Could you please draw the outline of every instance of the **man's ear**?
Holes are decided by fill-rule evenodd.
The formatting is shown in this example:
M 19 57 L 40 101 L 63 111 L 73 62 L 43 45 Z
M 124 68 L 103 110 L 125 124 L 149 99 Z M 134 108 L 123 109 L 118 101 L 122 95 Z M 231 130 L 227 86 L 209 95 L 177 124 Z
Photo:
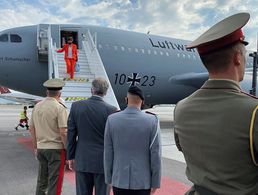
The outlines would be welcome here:
M 234 52 L 233 57 L 233 61 L 235 66 L 240 66 L 241 64 L 241 57 L 242 53 L 241 55 L 240 51 L 236 52 Z
M 144 109 L 144 100 L 142 100 L 141 105 L 141 109 Z

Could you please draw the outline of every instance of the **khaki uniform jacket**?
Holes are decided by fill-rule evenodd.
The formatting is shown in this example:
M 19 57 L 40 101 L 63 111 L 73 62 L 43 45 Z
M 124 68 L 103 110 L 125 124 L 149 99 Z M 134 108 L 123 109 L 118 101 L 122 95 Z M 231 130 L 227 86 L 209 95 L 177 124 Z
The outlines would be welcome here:
M 31 126 L 35 127 L 37 146 L 38 149 L 64 149 L 63 142 L 62 144 L 60 133 L 60 128 L 66 128 L 67 126 L 67 121 L 68 115 L 67 110 L 62 104 L 58 102 L 55 98 L 47 97 L 47 98 L 37 104 L 36 105 L 33 110 L 31 118 L 30 123 Z
M 187 166 L 186 172 L 187 176 L 194 184 L 208 189 L 220 195 L 253 195 L 258 193 L 258 168 L 254 164 L 251 157 L 249 142 L 249 132 L 252 113 L 258 104 L 258 100 L 241 92 L 240 88 L 237 83 L 229 80 L 208 80 L 200 89 L 187 98 L 179 102 L 175 109 L 175 137 L 178 148 L 183 152 Z M 257 116 L 254 125 L 254 148 L 258 150 L 258 123 Z

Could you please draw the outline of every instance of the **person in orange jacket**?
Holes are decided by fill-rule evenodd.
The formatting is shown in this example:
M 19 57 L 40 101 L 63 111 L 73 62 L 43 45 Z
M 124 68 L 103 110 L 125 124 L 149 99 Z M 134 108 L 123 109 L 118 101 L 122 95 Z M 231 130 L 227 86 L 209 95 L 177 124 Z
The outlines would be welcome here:
M 56 51 L 59 53 L 65 52 L 64 57 L 66 63 L 67 73 L 68 74 L 70 74 L 70 79 L 73 79 L 74 77 L 74 70 L 77 59 L 78 61 L 77 52 L 77 45 L 75 44 L 73 44 L 73 38 L 71 37 L 69 37 L 67 41 L 69 43 L 67 44 L 66 44 L 60 49 Z

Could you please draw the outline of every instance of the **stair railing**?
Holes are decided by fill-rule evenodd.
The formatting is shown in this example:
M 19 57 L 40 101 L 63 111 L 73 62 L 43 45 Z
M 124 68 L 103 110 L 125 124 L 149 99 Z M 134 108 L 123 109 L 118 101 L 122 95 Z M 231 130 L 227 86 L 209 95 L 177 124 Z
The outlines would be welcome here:
M 83 45 L 83 49 L 88 59 L 89 62 L 91 60 L 89 60 L 95 53 L 98 63 L 93 63 L 95 64 L 89 63 L 89 65 L 90 71 L 95 74 L 96 77 L 101 77 L 106 78 L 107 81 L 110 87 L 108 93 L 110 93 L 111 97 L 113 97 L 112 100 L 112 104 L 118 108 L 118 109 L 120 108 L 118 103 L 116 97 L 109 79 L 104 66 L 101 58 L 97 49 L 97 45 L 94 43 L 93 39 L 89 30 L 88 29 L 86 33 L 84 36 Z M 95 41 L 97 40 L 97 36 L 95 33 Z

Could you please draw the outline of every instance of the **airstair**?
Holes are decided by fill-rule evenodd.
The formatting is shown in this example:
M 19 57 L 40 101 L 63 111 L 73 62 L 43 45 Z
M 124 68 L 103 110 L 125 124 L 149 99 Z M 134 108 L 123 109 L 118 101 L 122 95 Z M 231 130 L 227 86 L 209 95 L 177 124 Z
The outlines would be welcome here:
M 90 32 L 88 30 L 84 35 L 83 46 L 81 50 L 78 50 L 78 62 L 80 66 L 80 71 L 75 73 L 73 80 L 69 79 L 69 75 L 66 74 L 66 65 L 64 59 L 64 54 L 55 52 L 57 49 L 50 35 L 48 39 L 49 41 L 49 54 L 48 58 L 49 70 L 49 78 L 59 78 L 65 80 L 65 86 L 62 91 L 62 95 L 61 98 L 65 101 L 65 105 L 66 105 L 68 109 L 70 108 L 72 103 L 79 100 L 85 100 L 91 96 L 91 83 L 95 78 L 100 77 L 105 78 L 108 82 L 110 87 L 109 88 L 107 94 L 104 99 L 107 102 L 119 108 L 119 106 L 113 90 L 106 72 L 102 61 L 94 42 Z M 49 34 L 51 33 L 49 29 Z

